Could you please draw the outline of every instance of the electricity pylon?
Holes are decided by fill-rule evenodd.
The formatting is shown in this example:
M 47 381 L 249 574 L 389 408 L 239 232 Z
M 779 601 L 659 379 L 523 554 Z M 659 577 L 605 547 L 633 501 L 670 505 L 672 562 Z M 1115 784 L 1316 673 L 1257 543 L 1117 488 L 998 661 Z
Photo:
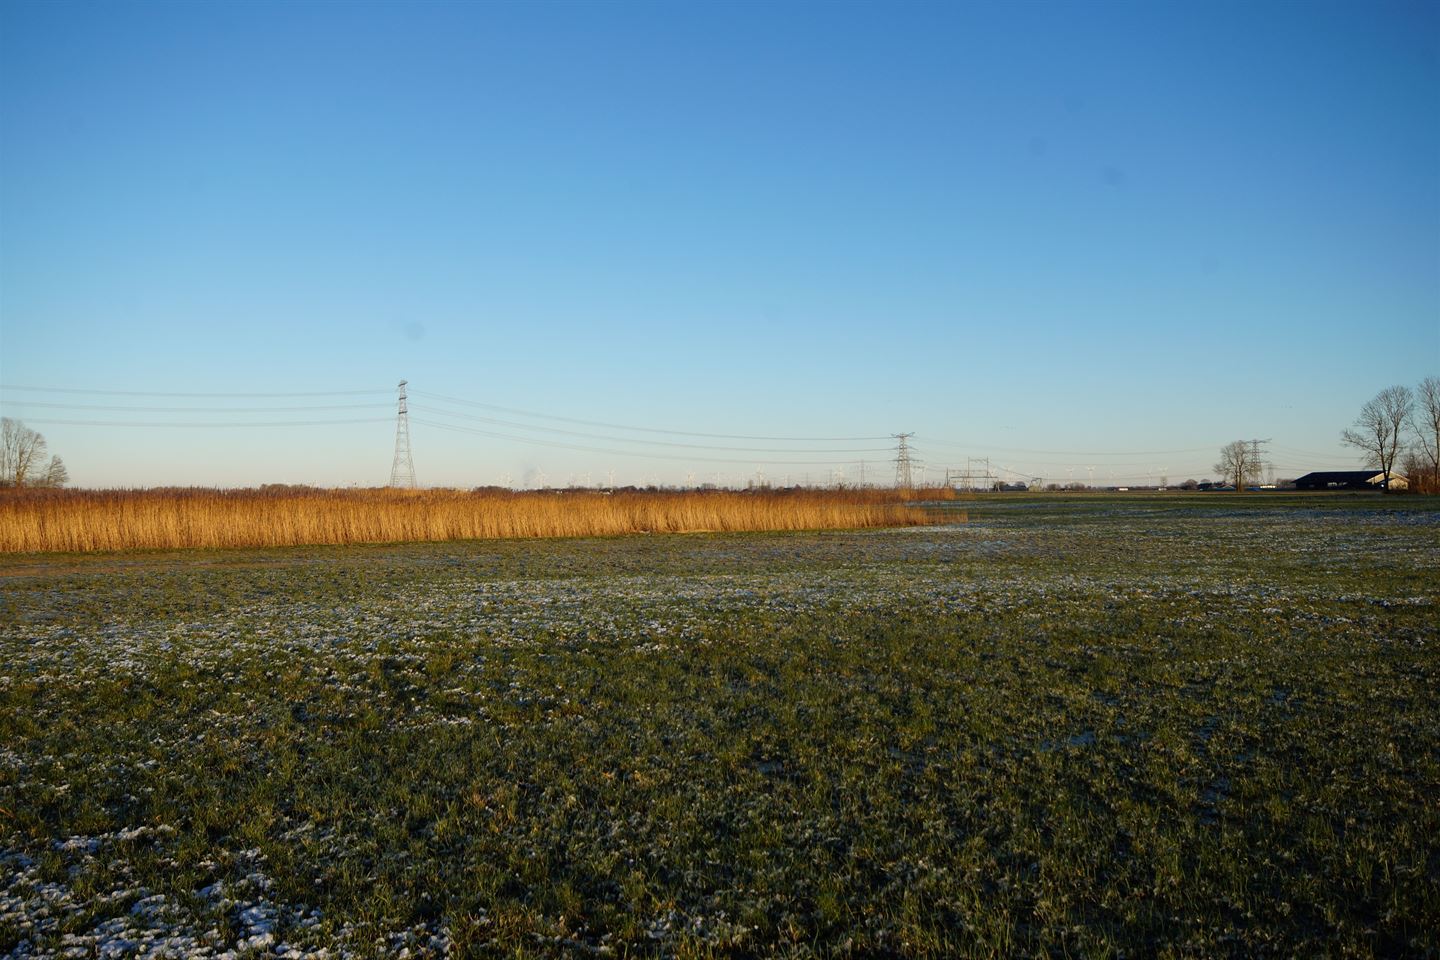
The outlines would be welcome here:
M 416 487 L 416 480 L 411 452 L 406 391 L 407 381 L 403 380 L 398 383 L 398 408 L 394 457 L 390 482 L 391 487 L 412 489 Z
M 914 432 L 891 435 L 899 442 L 897 446 L 895 484 L 898 489 L 905 490 L 913 490 L 912 462 L 908 445 L 908 439 L 914 436 Z

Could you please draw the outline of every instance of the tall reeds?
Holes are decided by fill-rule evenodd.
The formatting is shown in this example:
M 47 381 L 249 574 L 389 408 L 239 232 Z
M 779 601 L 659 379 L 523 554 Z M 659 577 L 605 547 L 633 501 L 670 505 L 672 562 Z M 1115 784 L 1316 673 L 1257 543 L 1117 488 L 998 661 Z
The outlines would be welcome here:
M 348 490 L 287 488 L 253 490 L 173 489 L 121 491 L 51 490 L 0 490 L 0 552 L 75 552 L 137 549 L 254 547 L 503 538 L 595 536 L 647 532 L 745 531 L 819 529 L 917 525 L 927 522 L 927 513 L 889 491 L 618 491 L 612 494 L 587 491 L 539 492 L 368 489 Z

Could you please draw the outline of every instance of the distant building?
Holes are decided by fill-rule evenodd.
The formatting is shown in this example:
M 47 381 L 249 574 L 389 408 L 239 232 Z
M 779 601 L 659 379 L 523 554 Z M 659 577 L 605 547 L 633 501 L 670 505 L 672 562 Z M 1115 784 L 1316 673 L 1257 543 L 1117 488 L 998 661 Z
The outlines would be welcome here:
M 1375 469 L 1356 471 L 1327 471 L 1313 472 L 1294 480 L 1296 490 L 1372 490 L 1385 488 L 1384 473 Z M 1408 483 L 1404 477 L 1392 473 L 1390 477 L 1389 490 L 1401 490 L 1407 487 Z

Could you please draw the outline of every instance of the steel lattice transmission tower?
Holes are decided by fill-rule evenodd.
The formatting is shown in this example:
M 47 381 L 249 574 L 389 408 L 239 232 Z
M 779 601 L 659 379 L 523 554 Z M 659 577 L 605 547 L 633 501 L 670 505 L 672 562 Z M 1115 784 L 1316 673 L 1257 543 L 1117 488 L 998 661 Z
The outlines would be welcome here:
M 411 452 L 406 391 L 407 381 L 403 380 L 398 383 L 398 408 L 394 457 L 390 482 L 390 487 L 409 488 L 416 488 L 416 480 Z
M 891 435 L 899 442 L 897 446 L 895 484 L 898 489 L 909 490 L 913 488 L 912 467 L 912 462 L 908 445 L 908 439 L 914 436 L 914 432 Z
M 1264 470 L 1266 466 L 1263 456 L 1263 446 L 1271 442 L 1268 438 L 1263 440 L 1253 439 L 1248 442 L 1250 446 L 1246 484 L 1258 486 L 1263 482 Z

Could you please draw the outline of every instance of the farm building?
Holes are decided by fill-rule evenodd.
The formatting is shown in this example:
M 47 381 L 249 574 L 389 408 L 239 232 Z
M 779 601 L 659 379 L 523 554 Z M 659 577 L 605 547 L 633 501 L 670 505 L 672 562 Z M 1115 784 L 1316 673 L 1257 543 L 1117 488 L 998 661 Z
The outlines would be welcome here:
M 1327 471 L 1313 472 L 1294 480 L 1296 490 L 1372 490 L 1385 488 L 1383 472 L 1371 469 L 1358 471 Z M 1396 490 L 1405 489 L 1408 485 L 1406 479 L 1396 474 L 1390 476 L 1389 489 Z

